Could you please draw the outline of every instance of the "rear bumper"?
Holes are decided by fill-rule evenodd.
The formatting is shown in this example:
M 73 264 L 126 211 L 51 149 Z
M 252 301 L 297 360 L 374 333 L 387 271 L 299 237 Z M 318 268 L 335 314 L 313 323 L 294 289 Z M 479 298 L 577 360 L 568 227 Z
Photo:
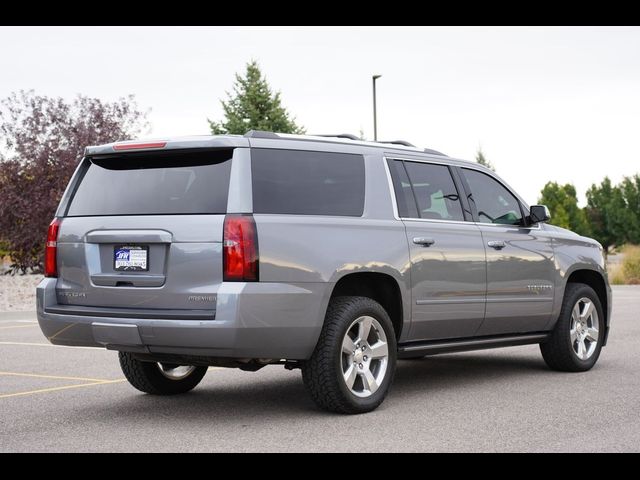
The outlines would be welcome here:
M 284 284 L 280 283 L 223 283 L 217 293 L 216 320 L 172 319 L 156 319 L 92 316 L 89 310 L 81 314 L 63 314 L 57 309 L 56 278 L 45 278 L 37 288 L 37 317 L 42 331 L 51 343 L 60 345 L 104 347 L 109 349 L 145 353 L 155 353 L 237 358 L 306 359 L 310 357 L 319 336 L 330 291 L 330 285 L 325 283 Z

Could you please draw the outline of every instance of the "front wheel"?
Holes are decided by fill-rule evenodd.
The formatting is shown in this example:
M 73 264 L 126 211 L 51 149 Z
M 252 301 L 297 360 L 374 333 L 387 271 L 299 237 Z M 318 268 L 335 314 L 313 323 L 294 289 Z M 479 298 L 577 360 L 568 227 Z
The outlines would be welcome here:
M 586 284 L 570 283 L 566 288 L 560 315 L 551 336 L 544 342 L 539 345 L 545 361 L 550 368 L 558 371 L 579 372 L 586 371 L 592 368 L 598 360 L 601 351 L 605 330 L 605 319 L 599 298 L 593 289 Z
M 331 299 L 319 340 L 311 358 L 302 365 L 303 382 L 315 402 L 322 409 L 338 413 L 355 414 L 372 411 L 382 403 L 391 385 L 395 371 L 397 351 L 395 333 L 390 319 L 384 308 L 372 299 L 364 297 L 348 296 Z
M 196 387 L 207 372 L 207 367 L 197 366 L 185 366 L 166 363 L 146 362 L 139 360 L 129 353 L 125 352 L 119 352 L 119 359 L 122 371 L 131 385 L 142 392 L 157 395 L 169 395 L 185 393 Z

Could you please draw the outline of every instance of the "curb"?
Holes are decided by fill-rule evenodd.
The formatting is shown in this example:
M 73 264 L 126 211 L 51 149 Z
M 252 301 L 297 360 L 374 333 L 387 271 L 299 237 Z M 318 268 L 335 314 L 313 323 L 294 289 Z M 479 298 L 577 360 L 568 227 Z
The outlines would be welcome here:
M 0 312 L 0 320 L 32 320 L 36 319 L 36 311 L 11 311 L 7 312 Z

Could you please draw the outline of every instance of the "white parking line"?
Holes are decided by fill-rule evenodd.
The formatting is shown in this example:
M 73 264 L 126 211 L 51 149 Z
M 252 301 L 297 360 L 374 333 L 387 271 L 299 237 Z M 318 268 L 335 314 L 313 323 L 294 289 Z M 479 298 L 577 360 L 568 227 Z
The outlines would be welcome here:
M 60 345 L 55 345 L 48 343 L 23 342 L 10 342 L 0 341 L 0 345 L 15 346 L 23 346 L 46 347 L 64 348 L 79 349 L 87 349 L 95 351 L 109 351 L 109 350 L 99 347 L 70 346 Z

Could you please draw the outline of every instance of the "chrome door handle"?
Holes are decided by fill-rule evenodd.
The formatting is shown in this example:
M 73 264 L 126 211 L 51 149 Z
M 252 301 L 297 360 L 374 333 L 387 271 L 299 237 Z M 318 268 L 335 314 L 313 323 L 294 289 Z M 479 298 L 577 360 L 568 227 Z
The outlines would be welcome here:
M 489 241 L 487 244 L 488 246 L 497 250 L 499 250 L 503 249 L 506 245 L 506 243 L 504 241 L 500 240 L 495 240 L 493 241 Z
M 434 244 L 435 242 L 436 241 L 432 238 L 428 237 L 414 237 L 413 239 L 413 243 L 418 245 L 422 245 L 426 247 L 428 247 Z

